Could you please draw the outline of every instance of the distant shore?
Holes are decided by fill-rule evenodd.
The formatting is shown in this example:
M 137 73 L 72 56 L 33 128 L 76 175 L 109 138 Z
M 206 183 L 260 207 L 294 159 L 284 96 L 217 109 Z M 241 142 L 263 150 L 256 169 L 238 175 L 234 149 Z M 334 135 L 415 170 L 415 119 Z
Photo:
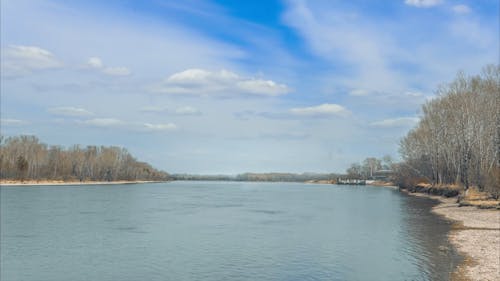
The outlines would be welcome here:
M 105 185 L 128 184 L 154 183 L 165 182 L 163 181 L 74 181 L 52 180 L 41 180 L 37 181 L 33 180 L 27 180 L 23 181 L 17 180 L 0 180 L 0 185 L 3 186 L 47 186 L 70 185 Z
M 452 277 L 452 280 L 500 280 L 500 211 L 497 209 L 482 209 L 472 206 L 461 206 L 457 202 L 457 198 L 448 198 L 421 193 L 411 193 L 404 190 L 404 192 L 412 196 L 431 198 L 440 201 L 431 211 L 454 222 L 451 232 L 449 234 L 449 240 L 465 258 L 464 262 L 457 268 Z

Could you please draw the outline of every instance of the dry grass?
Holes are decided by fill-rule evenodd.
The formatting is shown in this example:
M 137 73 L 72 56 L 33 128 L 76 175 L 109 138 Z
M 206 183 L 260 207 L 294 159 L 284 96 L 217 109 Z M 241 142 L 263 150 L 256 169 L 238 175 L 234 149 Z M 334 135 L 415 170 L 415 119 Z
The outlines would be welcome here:
M 473 187 L 467 190 L 460 198 L 460 206 L 473 206 L 487 209 L 492 208 L 496 208 L 500 209 L 500 201 L 492 198 L 488 193 L 479 191 L 477 188 Z

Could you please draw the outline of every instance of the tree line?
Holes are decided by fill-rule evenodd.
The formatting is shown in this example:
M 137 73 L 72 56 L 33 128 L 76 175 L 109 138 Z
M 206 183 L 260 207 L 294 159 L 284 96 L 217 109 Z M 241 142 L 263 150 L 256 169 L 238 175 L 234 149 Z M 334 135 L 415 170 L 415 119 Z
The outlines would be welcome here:
M 116 181 L 123 180 L 127 181 L 144 180 L 168 180 L 170 176 L 165 172 L 157 170 L 147 163 L 138 161 L 124 148 L 112 146 L 91 146 L 83 147 L 79 145 L 75 145 L 69 148 L 41 143 L 36 136 L 24 136 L 0 137 L 0 179 L 25 180 L 52 180 L 75 181 Z
M 422 106 L 422 115 L 419 123 L 401 140 L 400 151 L 403 161 L 397 165 L 397 181 L 401 186 L 410 185 L 424 181 L 435 185 L 458 184 L 467 189 L 472 186 L 476 186 L 481 190 L 488 191 L 498 196 L 500 192 L 500 66 L 489 65 L 485 67 L 480 75 L 468 76 L 463 73 L 459 73 L 454 81 L 440 87 L 437 91 L 437 97 L 429 101 Z
M 235 181 L 249 181 L 272 182 L 304 182 L 314 180 L 328 180 L 335 179 L 338 175 L 327 173 L 328 174 L 318 173 L 303 173 L 299 174 L 295 173 L 244 173 L 236 176 Z
M 177 180 L 209 181 L 248 181 L 271 182 L 304 182 L 314 180 L 331 180 L 336 178 L 338 176 L 336 174 L 324 173 L 304 173 L 300 174 L 294 173 L 242 173 L 244 174 L 232 175 L 204 175 L 182 174 L 175 174 L 171 175 L 172 179 Z
M 347 174 L 347 178 L 354 179 L 362 179 L 366 180 L 373 179 L 376 174 L 381 171 L 387 171 L 392 170 L 393 163 L 393 159 L 389 154 L 380 159 L 373 157 L 369 157 L 360 163 L 354 163 L 346 170 Z

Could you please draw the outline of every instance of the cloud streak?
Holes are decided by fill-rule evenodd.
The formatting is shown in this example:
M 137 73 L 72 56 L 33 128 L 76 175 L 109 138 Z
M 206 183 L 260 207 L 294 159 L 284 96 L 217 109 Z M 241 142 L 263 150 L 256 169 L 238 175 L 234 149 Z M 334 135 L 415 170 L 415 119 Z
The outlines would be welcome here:
M 471 12 L 471 11 L 470 7 L 464 4 L 460 4 L 452 7 L 453 12 L 455 12 L 457 14 L 467 14 Z
M 394 128 L 407 127 L 411 127 L 415 125 L 419 120 L 419 118 L 415 117 L 400 117 L 396 118 L 386 119 L 378 121 L 377 121 L 370 123 L 370 126 L 380 128 Z
M 315 117 L 325 117 L 338 116 L 343 117 L 347 116 L 351 114 L 347 109 L 340 105 L 336 104 L 330 104 L 326 103 L 321 105 L 308 107 L 294 108 L 290 109 L 291 114 L 296 116 Z
M 0 120 L 0 124 L 3 126 L 20 126 L 29 124 L 29 122 L 23 120 L 17 119 L 3 118 L 1 119 Z
M 137 122 L 129 122 L 114 118 L 94 118 L 90 119 L 81 121 L 77 121 L 77 124 L 92 127 L 104 129 L 115 129 L 128 130 L 138 132 L 164 132 L 173 131 L 179 128 L 173 123 L 155 123 L 143 122 L 145 123 Z
M 131 74 L 131 70 L 129 68 L 121 66 L 117 67 L 110 67 L 103 64 L 102 60 L 98 57 L 92 57 L 87 60 L 86 66 L 91 69 L 95 69 L 107 75 L 116 76 L 127 76 Z
M 72 107 L 55 107 L 47 109 L 48 112 L 54 115 L 64 116 L 71 117 L 82 117 L 94 115 L 94 113 L 82 108 Z
M 427 8 L 435 6 L 442 4 L 443 0 L 405 0 L 405 4 L 416 7 L 421 8 Z
M 187 116 L 197 116 L 202 114 L 202 112 L 198 109 L 194 107 L 190 106 L 181 106 L 174 109 L 170 109 L 169 107 L 153 106 L 148 106 L 140 108 L 141 113 L 142 112 L 149 113 L 164 113 L 172 115 Z
M 251 78 L 243 77 L 233 72 L 225 70 L 215 71 L 210 71 L 202 69 L 188 69 L 171 75 L 161 83 L 152 88 L 153 92 L 168 94 L 190 95 L 201 96 L 235 96 L 239 95 L 262 96 L 278 96 L 286 94 L 290 92 L 289 87 L 284 84 L 277 83 L 271 80 L 266 80 L 258 78 Z
M 26 75 L 36 71 L 51 69 L 61 68 L 64 64 L 49 51 L 39 47 L 35 46 L 11 45 L 2 50 L 1 68 L 2 76 L 11 77 Z

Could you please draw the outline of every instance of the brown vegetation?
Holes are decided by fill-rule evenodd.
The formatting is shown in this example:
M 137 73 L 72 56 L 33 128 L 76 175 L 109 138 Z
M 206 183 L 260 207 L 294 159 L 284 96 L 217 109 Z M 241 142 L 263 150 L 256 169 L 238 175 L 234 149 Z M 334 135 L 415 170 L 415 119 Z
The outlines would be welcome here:
M 117 147 L 89 146 L 84 148 L 77 145 L 67 149 L 60 146 L 49 146 L 41 142 L 34 136 L 20 136 L 16 137 L 2 138 L 0 142 L 0 179 L 22 181 L 52 180 L 71 181 L 139 181 L 164 180 L 168 179 L 168 174 L 155 169 L 149 164 L 137 161 L 126 149 Z

